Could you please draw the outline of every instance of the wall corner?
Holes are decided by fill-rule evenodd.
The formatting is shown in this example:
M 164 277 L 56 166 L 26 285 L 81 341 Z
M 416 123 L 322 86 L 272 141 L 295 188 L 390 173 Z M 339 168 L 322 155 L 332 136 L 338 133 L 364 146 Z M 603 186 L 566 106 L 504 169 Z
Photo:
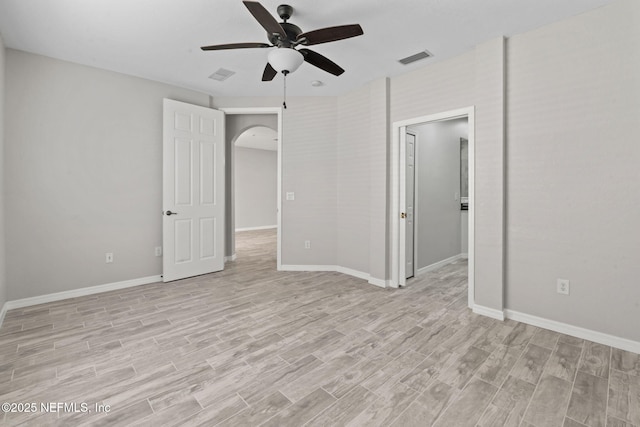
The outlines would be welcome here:
M 476 76 L 475 81 L 475 207 L 475 290 L 474 294 L 475 304 L 494 310 L 502 311 L 504 307 L 505 247 L 505 38 L 501 36 L 476 46 L 475 53 Z

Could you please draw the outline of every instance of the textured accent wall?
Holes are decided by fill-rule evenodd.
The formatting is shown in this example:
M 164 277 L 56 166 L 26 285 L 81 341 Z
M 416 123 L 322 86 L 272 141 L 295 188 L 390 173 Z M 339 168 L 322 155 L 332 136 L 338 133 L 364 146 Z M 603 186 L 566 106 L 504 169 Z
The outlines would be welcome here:
M 288 109 L 283 110 L 282 172 L 282 194 L 284 200 L 286 192 L 295 192 L 295 201 L 282 201 L 282 265 L 336 265 L 337 209 L 337 178 L 338 172 L 336 152 L 337 129 L 337 99 L 333 97 L 288 97 L 287 102 Z M 252 107 L 279 107 L 282 103 L 282 98 L 218 97 L 213 100 L 213 108 Z M 304 249 L 304 240 L 311 240 L 311 249 Z
M 505 98 L 504 89 L 505 82 L 504 39 L 500 37 L 478 45 L 475 49 L 475 189 L 474 206 L 470 207 L 475 211 L 475 304 L 499 310 L 504 308 L 503 296 L 504 246 L 504 148 L 505 144 L 504 137 Z
M 208 96 L 188 90 L 125 75 L 8 49 L 6 57 L 6 97 L 5 138 L 5 184 L 6 229 L 7 261 L 8 300 L 12 300 L 161 274 L 161 258 L 154 256 L 154 247 L 162 244 L 162 98 L 168 98 L 204 106 L 208 106 Z M 105 252 L 114 252 L 114 263 L 105 264 Z
M 387 252 L 389 227 L 388 222 L 388 204 L 389 184 L 388 180 L 389 168 L 388 160 L 390 129 L 390 79 L 384 78 L 370 83 L 370 109 L 369 142 L 367 150 L 369 156 L 370 190 L 369 208 L 370 224 L 369 251 L 369 269 L 370 279 L 380 284 L 384 283 L 390 270 L 390 258 Z
M 370 160 L 369 148 L 370 142 L 369 128 L 371 123 L 370 110 L 370 90 L 367 84 L 358 89 L 338 98 L 338 132 L 337 155 L 338 168 L 337 203 L 338 224 L 337 245 L 337 263 L 341 266 L 368 273 L 369 267 L 370 212 Z
M 337 239 L 337 265 L 363 273 L 368 275 L 380 285 L 386 278 L 386 238 L 387 162 L 389 122 L 388 117 L 388 78 L 374 81 L 364 85 L 360 88 L 338 98 L 338 124 L 337 147 L 338 174 L 337 193 L 338 232 Z
M 473 50 L 449 60 L 440 62 L 391 78 L 390 87 L 390 122 L 394 122 L 474 105 L 475 77 L 475 54 Z
M 309 98 L 293 98 L 287 101 L 288 107 L 283 116 L 285 136 L 283 142 L 283 195 L 287 192 L 295 192 L 295 201 L 283 202 L 283 219 L 288 225 L 283 235 L 282 256 L 282 264 L 303 264 L 336 265 L 337 203 L 337 156 L 336 152 L 337 130 L 337 99 L 333 97 Z M 311 240 L 311 249 L 304 249 L 304 240 Z
M 508 109 L 507 142 L 507 219 L 506 306 L 510 309 L 639 341 L 640 297 L 639 277 L 640 231 L 638 216 L 640 209 L 640 144 L 637 139 L 640 119 L 640 2 L 630 0 L 617 2 L 589 13 L 510 38 L 507 43 L 507 101 Z M 565 297 L 556 293 L 556 278 L 570 279 L 571 294 Z
M 476 153 L 476 169 L 475 178 L 477 199 L 471 209 L 476 210 L 476 230 L 475 241 L 476 248 L 475 302 L 495 310 L 503 310 L 502 292 L 503 250 L 503 147 L 504 143 L 502 121 L 504 58 L 502 47 L 503 41 L 501 37 L 478 46 L 474 50 L 459 56 L 391 79 L 391 100 L 390 113 L 392 122 L 400 121 L 475 105 L 477 113 L 476 126 L 480 133 L 475 142 Z

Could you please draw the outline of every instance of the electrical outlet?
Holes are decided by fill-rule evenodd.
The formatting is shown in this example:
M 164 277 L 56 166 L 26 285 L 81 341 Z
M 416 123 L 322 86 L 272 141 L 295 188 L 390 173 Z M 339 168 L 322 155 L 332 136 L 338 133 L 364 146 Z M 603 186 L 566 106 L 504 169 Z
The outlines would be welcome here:
M 304 245 L 305 249 L 310 249 L 310 240 L 305 240 Z
M 158 257 L 162 256 L 162 248 L 161 246 L 157 246 L 156 248 L 155 246 L 155 256 Z
M 114 259 L 113 253 L 106 253 L 105 256 L 105 262 L 108 263 L 113 263 L 113 259 Z
M 570 281 L 567 279 L 557 279 L 557 293 L 567 295 L 569 295 L 570 291 Z

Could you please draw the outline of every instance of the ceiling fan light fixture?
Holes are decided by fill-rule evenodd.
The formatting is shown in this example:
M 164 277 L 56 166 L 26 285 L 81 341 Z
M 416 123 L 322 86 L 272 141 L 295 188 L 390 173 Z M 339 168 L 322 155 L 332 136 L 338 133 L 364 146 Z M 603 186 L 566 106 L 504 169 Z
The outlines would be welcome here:
M 271 51 L 268 56 L 268 63 L 278 72 L 284 72 L 291 73 L 297 70 L 304 60 L 303 54 L 292 48 L 278 48 Z

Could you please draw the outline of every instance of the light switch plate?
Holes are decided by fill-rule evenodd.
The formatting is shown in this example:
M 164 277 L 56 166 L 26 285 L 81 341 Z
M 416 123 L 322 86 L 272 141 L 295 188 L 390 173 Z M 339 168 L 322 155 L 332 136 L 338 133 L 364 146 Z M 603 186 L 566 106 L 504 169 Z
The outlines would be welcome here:
M 295 193 L 293 192 L 286 192 L 286 199 L 287 201 L 291 201 L 295 200 Z

